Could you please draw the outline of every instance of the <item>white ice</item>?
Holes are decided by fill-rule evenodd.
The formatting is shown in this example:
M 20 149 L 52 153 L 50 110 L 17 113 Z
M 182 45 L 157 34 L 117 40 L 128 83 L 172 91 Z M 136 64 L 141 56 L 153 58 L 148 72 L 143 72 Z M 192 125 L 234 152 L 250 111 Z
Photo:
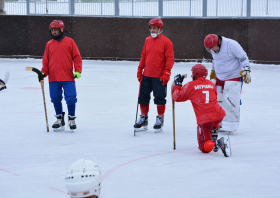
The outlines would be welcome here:
M 26 66 L 41 69 L 41 59 L 0 59 L 0 78 L 3 79 L 6 71 L 10 71 L 10 78 L 6 90 L 0 92 L 0 198 L 69 198 L 64 183 L 64 177 L 69 166 L 75 161 L 82 158 L 93 160 L 99 165 L 103 176 L 101 194 L 100 198 L 148 198 L 245 197 L 280 197 L 279 185 L 280 181 L 280 88 L 279 84 L 280 72 L 280 66 L 251 64 L 252 84 L 244 84 L 242 93 L 241 122 L 238 131 L 230 136 L 232 151 L 232 156 L 228 158 L 224 157 L 222 152 L 203 154 L 198 149 L 196 130 L 196 119 L 190 102 L 175 103 L 176 135 L 177 150 L 173 150 L 172 106 L 170 90 L 171 82 L 177 73 L 188 74 L 186 81 L 190 81 L 192 63 L 175 63 L 168 87 L 167 106 L 163 133 L 154 133 L 153 126 L 156 119 L 156 107 L 151 99 L 149 118 L 149 130 L 133 136 L 133 126 L 135 121 L 139 83 L 136 78 L 138 62 L 118 61 L 84 61 L 82 77 L 76 81 L 78 100 L 76 111 L 76 118 L 77 130 L 72 134 L 67 127 L 64 132 L 53 132 L 51 126 L 55 121 L 55 112 L 50 99 L 47 78 L 45 82 L 45 93 L 50 132 L 47 134 L 42 93 L 36 73 L 24 70 Z M 67 116 L 66 104 L 63 98 L 63 106 Z M 205 63 L 208 69 L 212 69 L 210 63 Z M 226 133 L 219 133 L 220 138 Z

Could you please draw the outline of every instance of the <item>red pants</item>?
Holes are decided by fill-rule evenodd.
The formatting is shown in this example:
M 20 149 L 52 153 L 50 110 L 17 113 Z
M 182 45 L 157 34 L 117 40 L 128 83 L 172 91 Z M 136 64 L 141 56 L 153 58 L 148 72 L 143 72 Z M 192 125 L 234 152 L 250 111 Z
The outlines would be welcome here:
M 212 132 L 214 126 L 218 124 L 223 120 L 221 119 L 216 121 L 204 123 L 197 126 L 197 138 L 199 146 L 198 148 L 204 153 L 208 153 L 204 150 L 204 143 L 209 140 L 211 140 Z

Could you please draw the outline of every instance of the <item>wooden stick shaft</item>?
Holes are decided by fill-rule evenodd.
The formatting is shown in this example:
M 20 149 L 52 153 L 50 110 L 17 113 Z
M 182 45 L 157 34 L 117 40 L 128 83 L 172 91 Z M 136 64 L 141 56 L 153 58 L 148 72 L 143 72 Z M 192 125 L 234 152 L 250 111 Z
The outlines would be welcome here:
M 174 148 L 172 149 L 176 150 L 176 146 L 175 131 L 175 102 L 172 98 L 172 108 L 173 122 L 173 144 Z
M 172 149 L 176 150 L 176 145 L 175 130 L 175 101 L 172 99 L 172 108 L 173 124 L 173 144 L 174 148 Z M 174 80 L 171 86 L 171 98 L 172 98 L 173 88 L 175 85 L 175 80 Z M 185 75 L 181 75 L 185 78 L 187 77 L 187 74 L 183 74 Z
M 175 101 L 172 99 L 172 109 L 173 123 L 173 149 L 176 150 L 176 146 L 175 131 Z M 175 82 L 174 80 L 171 86 L 171 98 L 172 98 L 173 88 L 175 84 Z
M 45 100 L 44 87 L 44 80 L 42 80 L 40 81 L 43 97 L 44 106 L 45 114 L 46 122 L 47 132 L 49 132 L 49 128 L 47 115 L 46 104 Z

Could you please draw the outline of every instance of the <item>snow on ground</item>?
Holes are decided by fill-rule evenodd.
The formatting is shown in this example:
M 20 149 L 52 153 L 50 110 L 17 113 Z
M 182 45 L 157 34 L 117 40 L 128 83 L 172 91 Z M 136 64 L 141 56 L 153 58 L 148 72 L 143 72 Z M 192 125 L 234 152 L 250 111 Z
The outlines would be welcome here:
M 279 185 L 280 165 L 280 142 L 279 105 L 280 89 L 279 84 L 280 66 L 266 65 L 252 65 L 252 84 L 244 85 L 241 97 L 243 103 L 241 107 L 241 123 L 237 132 L 230 135 L 233 156 L 225 158 L 221 152 L 216 153 L 204 154 L 197 149 L 196 128 L 196 119 L 190 102 L 175 103 L 176 131 L 176 139 L 177 149 L 173 151 L 173 136 L 170 86 L 174 76 L 179 73 L 187 73 L 189 77 L 184 81 L 190 81 L 192 63 L 175 63 L 172 73 L 171 80 L 168 85 L 167 108 L 163 133 L 154 133 L 152 126 L 155 122 L 156 115 L 156 107 L 151 99 L 149 118 L 149 130 L 133 136 L 133 126 L 135 119 L 139 83 L 136 78 L 138 62 L 84 61 L 82 77 L 76 81 L 78 100 L 76 112 L 77 129 L 75 133 L 70 133 L 68 128 L 63 132 L 46 132 L 46 126 L 42 95 L 39 82 L 34 72 L 26 71 L 24 67 L 35 67 L 41 70 L 41 60 L 31 59 L 0 59 L 0 78 L 3 79 L 6 71 L 10 71 L 10 78 L 6 90 L 0 92 L 0 197 L 15 198 L 22 197 L 27 198 L 68 198 L 67 192 L 64 184 L 64 179 L 68 167 L 75 161 L 82 158 L 89 159 L 99 164 L 103 176 L 101 194 L 101 198 L 157 198 L 216 197 L 280 197 Z M 47 111 L 50 129 L 55 120 L 53 106 L 50 101 L 48 83 L 46 79 L 45 88 Z M 67 115 L 66 103 L 63 99 L 64 109 Z M 212 66 L 208 63 L 204 65 L 210 70 Z M 219 133 L 220 137 L 226 133 Z

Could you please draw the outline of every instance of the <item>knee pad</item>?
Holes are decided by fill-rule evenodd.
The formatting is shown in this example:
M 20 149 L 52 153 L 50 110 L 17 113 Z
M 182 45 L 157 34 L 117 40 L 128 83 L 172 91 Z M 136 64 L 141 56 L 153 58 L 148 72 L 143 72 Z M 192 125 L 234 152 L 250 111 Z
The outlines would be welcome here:
M 77 102 L 77 98 L 75 97 L 69 97 L 65 98 L 67 105 L 72 105 L 76 103 Z
M 205 142 L 204 145 L 204 151 L 207 152 L 211 152 L 213 149 L 215 145 L 215 142 L 212 142 L 212 140 L 209 140 Z
M 58 96 L 60 97 L 51 97 L 51 102 L 54 103 L 60 103 L 62 100 L 62 96 Z

